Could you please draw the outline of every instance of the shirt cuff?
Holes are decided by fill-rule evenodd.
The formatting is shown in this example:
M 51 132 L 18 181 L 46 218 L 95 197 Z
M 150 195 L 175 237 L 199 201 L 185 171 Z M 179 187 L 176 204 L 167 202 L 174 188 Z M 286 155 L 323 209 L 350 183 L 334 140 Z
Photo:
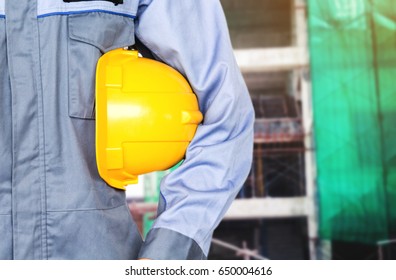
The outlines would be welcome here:
M 199 245 L 192 239 L 182 234 L 175 231 L 163 228 L 157 228 L 150 230 L 141 249 L 139 254 L 139 258 L 145 258 L 157 260 L 203 260 L 208 258 L 203 252 Z

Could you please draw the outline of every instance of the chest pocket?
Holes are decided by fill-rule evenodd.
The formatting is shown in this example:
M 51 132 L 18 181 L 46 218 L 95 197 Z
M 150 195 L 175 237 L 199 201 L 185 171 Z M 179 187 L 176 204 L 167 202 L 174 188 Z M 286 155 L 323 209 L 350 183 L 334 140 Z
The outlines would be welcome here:
M 74 118 L 91 119 L 95 119 L 95 102 L 94 98 L 96 65 L 99 57 L 109 50 L 129 46 L 134 44 L 134 21 L 133 17 L 98 11 L 98 12 L 77 13 L 68 15 L 69 42 L 68 43 L 68 58 L 69 104 L 69 116 Z

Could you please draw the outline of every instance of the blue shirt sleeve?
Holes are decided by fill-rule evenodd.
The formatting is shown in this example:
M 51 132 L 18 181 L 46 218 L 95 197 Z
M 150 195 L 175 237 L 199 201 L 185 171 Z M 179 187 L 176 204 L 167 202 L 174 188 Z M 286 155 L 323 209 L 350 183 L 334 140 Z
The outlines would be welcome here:
M 253 133 L 254 113 L 249 94 L 234 57 L 224 14 L 219 0 L 140 0 L 135 33 L 139 40 L 151 50 L 156 57 L 175 68 L 186 76 L 198 98 L 201 111 L 204 115 L 204 119 L 187 151 L 184 163 L 175 171 L 163 179 L 161 186 L 161 212 L 148 235 L 140 252 L 140 257 L 158 259 L 181 259 L 185 258 L 198 259 L 207 256 L 213 231 L 220 221 L 245 181 L 251 166 L 253 142 Z

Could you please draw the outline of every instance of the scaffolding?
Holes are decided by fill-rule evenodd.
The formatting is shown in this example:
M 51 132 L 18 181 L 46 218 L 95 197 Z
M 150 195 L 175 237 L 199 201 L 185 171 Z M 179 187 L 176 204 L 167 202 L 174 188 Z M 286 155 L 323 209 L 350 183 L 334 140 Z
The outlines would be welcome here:
M 315 205 L 315 164 L 313 152 L 313 124 L 311 100 L 311 88 L 309 74 L 309 60 L 306 17 L 306 3 L 302 0 L 293 0 L 291 9 L 293 37 L 292 46 L 273 48 L 237 49 L 235 53 L 238 64 L 244 74 L 257 73 L 268 73 L 286 71 L 291 71 L 291 83 L 289 91 L 293 96 L 252 96 L 256 112 L 254 161 L 251 172 L 242 192 L 226 214 L 223 220 L 259 219 L 266 218 L 307 217 L 309 245 L 309 254 L 311 259 L 317 259 L 316 247 L 317 239 L 317 217 Z M 283 197 L 271 197 L 271 183 L 282 177 L 289 180 L 292 172 L 297 186 L 291 190 L 283 190 Z M 295 155 L 297 164 L 285 162 L 284 157 L 286 153 Z M 272 170 L 268 167 L 279 165 Z M 296 179 L 299 175 L 304 175 L 300 178 Z

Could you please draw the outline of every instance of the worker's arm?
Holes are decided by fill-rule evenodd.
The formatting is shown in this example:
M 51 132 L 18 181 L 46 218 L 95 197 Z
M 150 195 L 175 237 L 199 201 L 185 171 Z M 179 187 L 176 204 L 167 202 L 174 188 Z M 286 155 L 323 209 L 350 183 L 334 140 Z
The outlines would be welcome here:
M 226 22 L 219 0 L 141 0 L 136 23 L 136 35 L 153 53 L 157 58 L 174 67 L 186 76 L 198 98 L 201 110 L 204 115 L 204 121 L 198 128 L 197 132 L 187 151 L 184 163 L 162 181 L 159 210 L 161 213 L 155 222 L 153 228 L 149 233 L 138 257 L 156 259 L 203 259 L 207 256 L 213 231 L 220 221 L 244 182 L 251 167 L 254 113 L 248 92 L 233 55 Z

